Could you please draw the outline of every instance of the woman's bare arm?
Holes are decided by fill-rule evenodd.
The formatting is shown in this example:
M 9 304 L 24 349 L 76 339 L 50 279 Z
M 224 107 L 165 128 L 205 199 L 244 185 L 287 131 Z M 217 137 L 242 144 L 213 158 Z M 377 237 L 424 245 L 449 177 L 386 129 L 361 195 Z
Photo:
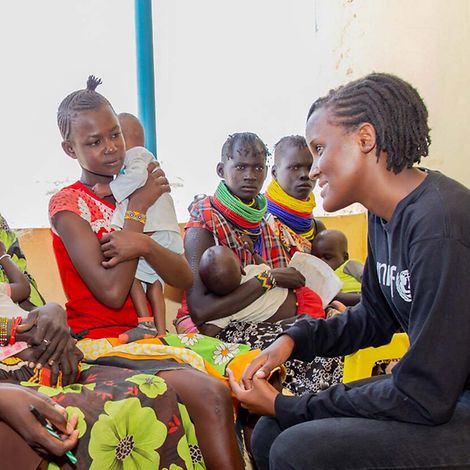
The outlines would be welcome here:
M 192 284 L 192 274 L 188 263 L 184 257 L 163 247 L 152 239 L 149 235 L 133 232 L 134 233 L 114 232 L 104 236 L 102 240 L 102 244 L 101 248 L 107 260 L 102 263 L 106 267 L 113 267 L 127 260 L 142 256 L 162 278 L 165 282 L 177 288 L 185 290 L 189 289 Z
M 134 277 L 137 264 L 137 259 L 127 261 L 108 269 L 101 265 L 105 259 L 101 250 L 100 244 L 89 223 L 76 214 L 68 211 L 63 211 L 56 214 L 52 219 L 53 226 L 60 237 L 74 266 L 82 279 L 93 294 L 99 301 L 111 308 L 120 308 L 128 296 Z M 134 230 L 143 229 L 135 225 Z

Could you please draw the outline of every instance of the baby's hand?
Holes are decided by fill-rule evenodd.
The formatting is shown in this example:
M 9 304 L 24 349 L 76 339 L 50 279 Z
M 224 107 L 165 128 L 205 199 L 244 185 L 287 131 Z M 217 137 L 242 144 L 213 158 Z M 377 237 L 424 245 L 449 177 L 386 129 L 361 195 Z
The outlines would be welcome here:
M 98 197 L 103 198 L 112 195 L 112 192 L 110 188 L 110 185 L 106 183 L 96 183 L 92 188 L 93 191 Z
M 4 255 L 6 252 L 6 248 L 3 242 L 0 241 L 0 256 Z
M 243 248 L 248 251 L 253 255 L 254 253 L 254 245 L 252 240 L 247 234 L 243 234 L 241 238 L 242 238 L 243 244 Z

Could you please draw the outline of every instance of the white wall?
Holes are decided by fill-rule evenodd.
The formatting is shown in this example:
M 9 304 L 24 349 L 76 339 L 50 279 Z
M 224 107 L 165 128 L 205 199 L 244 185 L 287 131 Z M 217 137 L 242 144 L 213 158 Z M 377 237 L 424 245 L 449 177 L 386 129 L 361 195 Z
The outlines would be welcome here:
M 468 88 L 470 81 L 470 2 L 466 0 L 361 0 L 338 1 L 317 0 L 317 14 L 319 30 L 314 36 L 312 57 L 318 57 L 319 70 L 314 74 L 318 84 L 317 88 L 321 93 L 328 88 L 374 71 L 390 72 L 398 75 L 412 83 L 424 98 L 430 117 L 432 144 L 429 158 L 424 160 L 424 165 L 441 170 L 470 187 L 470 169 L 466 139 L 470 134 L 470 93 Z
M 232 2 L 216 0 L 154 0 L 154 20 L 157 86 L 158 154 L 174 184 L 174 196 L 181 222 L 187 218 L 186 207 L 193 194 L 213 191 L 218 181 L 214 170 L 223 141 L 229 133 L 246 130 L 256 132 L 271 148 L 282 135 L 303 132 L 306 113 L 312 101 L 335 86 L 373 71 L 394 72 L 414 84 L 424 97 L 430 111 L 433 144 L 427 166 L 440 169 L 470 186 L 470 173 L 464 139 L 470 132 L 468 113 L 470 98 L 466 86 L 470 78 L 470 2 L 463 0 L 242 0 Z M 0 35 L 2 70 L 0 77 L 2 202 L 0 210 L 15 227 L 47 226 L 47 200 L 58 185 L 74 181 L 79 175 L 79 168 L 62 153 L 54 119 L 57 106 L 66 93 L 82 87 L 89 72 L 101 76 L 105 84 L 100 89 L 119 111 L 136 112 L 133 2 L 120 0 L 49 0 L 45 2 L 18 0 L 0 5 Z

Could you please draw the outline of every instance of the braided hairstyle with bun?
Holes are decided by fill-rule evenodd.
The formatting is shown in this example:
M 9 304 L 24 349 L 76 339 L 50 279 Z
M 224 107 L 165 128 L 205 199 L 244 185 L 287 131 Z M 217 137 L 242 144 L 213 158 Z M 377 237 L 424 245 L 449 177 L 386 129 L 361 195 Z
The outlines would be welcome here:
M 307 117 L 307 121 L 315 111 L 324 108 L 329 110 L 332 124 L 341 126 L 347 130 L 353 130 L 362 124 L 369 123 L 374 127 L 376 134 L 376 155 L 378 160 L 381 151 L 386 152 L 387 164 L 387 169 L 397 174 L 406 168 L 410 168 L 428 154 L 431 141 L 429 133 L 427 109 L 422 99 L 415 88 L 405 81 L 391 74 L 379 73 L 373 73 L 332 90 L 324 97 L 317 99 L 311 107 Z
M 71 133 L 72 120 L 82 111 L 94 110 L 101 106 L 106 105 L 113 109 L 109 101 L 102 95 L 96 91 L 97 86 L 103 83 L 101 80 L 93 75 L 90 75 L 87 80 L 86 88 L 72 92 L 62 100 L 59 106 L 57 114 L 57 123 L 63 140 L 69 140 Z

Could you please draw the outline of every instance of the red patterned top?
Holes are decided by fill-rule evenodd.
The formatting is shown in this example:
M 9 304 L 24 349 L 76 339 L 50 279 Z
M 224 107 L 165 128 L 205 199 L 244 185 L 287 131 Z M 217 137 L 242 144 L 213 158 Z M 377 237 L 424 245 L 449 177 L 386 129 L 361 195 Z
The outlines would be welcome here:
M 213 234 L 217 244 L 226 246 L 232 250 L 240 260 L 242 266 L 255 263 L 253 257 L 249 251 L 244 248 L 244 244 L 242 238 L 243 232 L 230 224 L 227 220 L 211 203 L 211 197 L 207 196 L 205 198 L 194 203 L 191 210 L 189 222 L 186 224 L 185 229 L 194 227 L 199 228 L 204 228 Z M 261 222 L 261 251 L 260 256 L 273 268 L 286 267 L 291 257 L 264 218 Z
M 122 324 L 136 326 L 137 322 L 137 316 L 130 295 L 121 309 L 115 309 L 108 307 L 97 300 L 80 276 L 68 254 L 64 245 L 57 233 L 52 228 L 53 247 L 63 286 L 67 299 L 66 308 L 69 325 L 73 332 L 77 333 L 89 328 L 100 326 L 106 326 L 102 328 L 92 329 L 85 336 L 91 338 L 115 337 L 127 330 L 130 326 L 116 326 Z M 99 198 L 80 182 L 75 183 L 62 189 L 52 197 L 49 203 L 49 218 L 62 211 L 69 211 L 78 215 L 89 223 L 98 240 L 106 233 L 112 231 L 111 220 L 115 205 Z

